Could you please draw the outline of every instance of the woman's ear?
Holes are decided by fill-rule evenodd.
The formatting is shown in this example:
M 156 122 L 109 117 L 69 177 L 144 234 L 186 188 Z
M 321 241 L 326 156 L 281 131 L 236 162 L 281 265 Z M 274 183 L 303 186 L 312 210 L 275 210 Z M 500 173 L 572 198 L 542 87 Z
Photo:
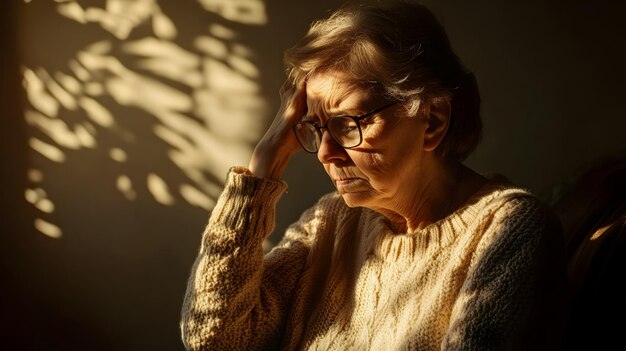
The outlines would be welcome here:
M 442 141 L 446 134 L 450 123 L 451 105 L 448 99 L 443 99 L 440 101 L 430 103 L 425 110 L 427 125 L 424 136 L 424 141 L 423 145 L 425 151 L 434 151 Z

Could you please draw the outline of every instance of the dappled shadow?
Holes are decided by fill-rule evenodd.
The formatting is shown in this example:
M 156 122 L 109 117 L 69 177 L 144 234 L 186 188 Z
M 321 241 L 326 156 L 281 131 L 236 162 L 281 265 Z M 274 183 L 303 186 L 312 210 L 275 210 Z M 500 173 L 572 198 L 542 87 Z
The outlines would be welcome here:
M 145 188 L 156 202 L 166 206 L 181 203 L 209 210 L 213 207 L 228 168 L 236 164 L 246 165 L 253 145 L 263 131 L 268 110 L 266 101 L 260 96 L 259 73 L 253 50 L 239 41 L 238 27 L 242 25 L 263 25 L 267 21 L 262 1 L 200 1 L 201 6 L 214 20 L 208 23 L 206 31 L 179 42 L 177 23 L 153 0 L 120 1 L 108 0 L 103 7 L 84 5 L 82 1 L 30 4 L 39 8 L 32 11 L 47 11 L 51 18 L 55 13 L 75 23 L 77 32 L 87 24 L 97 24 L 99 28 L 88 43 L 67 57 L 67 66 L 51 69 L 26 62 L 22 68 L 28 105 L 24 118 L 30 127 L 28 144 L 36 154 L 27 174 L 32 187 L 25 190 L 26 199 L 42 214 L 35 221 L 35 228 L 50 237 L 61 238 L 63 230 L 53 219 L 53 213 L 59 205 L 46 191 L 45 172 L 48 167 L 72 168 L 73 154 L 80 151 L 90 151 L 103 162 L 98 167 L 118 165 L 119 175 L 106 181 L 115 184 L 121 199 L 136 200 L 139 188 Z M 150 163 L 139 160 L 147 147 L 152 154 Z M 177 169 L 179 174 L 165 174 L 155 168 Z M 28 47 L 39 43 L 27 42 Z M 26 17 L 31 9 L 26 7 Z
M 23 305 L 38 306 L 9 326 L 19 335 L 26 334 L 49 349 L 55 349 L 46 340 L 57 340 L 68 350 L 112 346 L 106 349 L 179 349 L 177 322 L 186 280 L 206 219 L 222 187 L 229 166 L 247 164 L 253 147 L 271 118 L 261 71 L 258 39 L 267 24 L 262 1 L 99 1 L 34 1 L 17 5 L 21 35 L 18 42 L 25 108 L 16 118 L 22 120 L 26 130 L 22 197 L 32 206 L 20 214 L 30 227 L 16 233 L 12 239 L 8 286 Z

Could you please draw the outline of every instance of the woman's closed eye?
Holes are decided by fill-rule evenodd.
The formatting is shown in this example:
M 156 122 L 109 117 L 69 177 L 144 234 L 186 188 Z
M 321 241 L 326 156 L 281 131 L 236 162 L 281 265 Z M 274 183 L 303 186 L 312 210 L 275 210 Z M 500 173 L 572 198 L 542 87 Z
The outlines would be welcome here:
M 355 120 L 350 117 L 342 116 L 334 117 L 328 119 L 326 127 L 332 129 L 336 133 L 344 135 L 349 134 L 353 132 L 358 130 L 358 126 Z

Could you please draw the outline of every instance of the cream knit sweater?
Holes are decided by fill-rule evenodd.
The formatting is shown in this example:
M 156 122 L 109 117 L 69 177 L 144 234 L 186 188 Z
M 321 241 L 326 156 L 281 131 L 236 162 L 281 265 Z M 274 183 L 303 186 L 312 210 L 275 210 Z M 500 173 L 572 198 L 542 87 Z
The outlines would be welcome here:
M 383 216 L 365 208 L 348 208 L 337 193 L 327 194 L 287 230 L 283 240 L 264 257 L 261 243 L 273 229 L 276 202 L 286 187 L 284 183 L 252 176 L 245 168 L 233 168 L 203 235 L 200 250 L 189 279 L 182 312 L 181 330 L 185 347 L 190 350 L 434 350 L 447 349 L 486 350 L 543 348 L 546 335 L 557 332 L 553 324 L 563 276 L 558 227 L 554 227 L 548 209 L 527 192 L 503 182 L 491 181 L 477 192 L 464 207 L 447 217 L 415 233 L 394 233 Z

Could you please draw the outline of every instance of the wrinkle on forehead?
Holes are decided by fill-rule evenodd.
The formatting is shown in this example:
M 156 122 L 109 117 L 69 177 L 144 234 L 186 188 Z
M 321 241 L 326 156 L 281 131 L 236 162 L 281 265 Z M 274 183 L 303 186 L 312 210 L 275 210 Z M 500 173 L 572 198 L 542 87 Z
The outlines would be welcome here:
M 359 108 L 363 108 L 362 104 L 369 99 L 370 93 L 348 78 L 346 75 L 339 72 L 327 72 L 314 75 L 308 79 L 306 87 L 308 114 L 314 114 L 320 116 L 344 112 L 353 112 Z

